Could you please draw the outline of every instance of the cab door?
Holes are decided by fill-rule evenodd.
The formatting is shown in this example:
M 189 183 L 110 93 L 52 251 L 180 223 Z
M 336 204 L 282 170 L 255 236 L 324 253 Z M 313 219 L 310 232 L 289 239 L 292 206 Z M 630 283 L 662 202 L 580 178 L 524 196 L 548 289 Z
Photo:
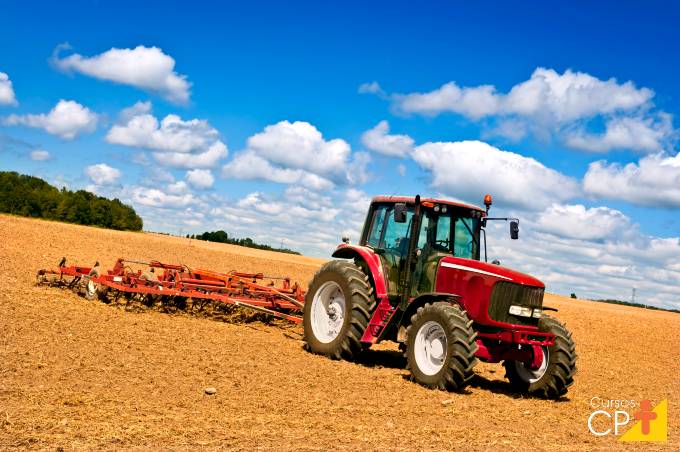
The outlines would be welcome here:
M 399 281 L 404 270 L 408 251 L 414 213 L 414 206 L 407 206 L 405 223 L 395 221 L 393 203 L 375 206 L 371 228 L 366 240 L 368 245 L 374 249 L 380 256 L 388 284 L 388 293 L 390 297 L 399 297 Z

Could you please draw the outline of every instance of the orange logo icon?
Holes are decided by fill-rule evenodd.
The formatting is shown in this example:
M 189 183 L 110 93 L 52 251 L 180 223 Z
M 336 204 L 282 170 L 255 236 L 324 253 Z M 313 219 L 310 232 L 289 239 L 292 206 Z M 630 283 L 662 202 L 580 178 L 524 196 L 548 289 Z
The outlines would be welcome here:
M 633 416 L 638 422 L 624 434 L 620 437 L 620 441 L 667 441 L 668 400 L 664 398 L 653 410 L 649 400 L 643 400 L 640 404 L 640 410 L 634 413 Z

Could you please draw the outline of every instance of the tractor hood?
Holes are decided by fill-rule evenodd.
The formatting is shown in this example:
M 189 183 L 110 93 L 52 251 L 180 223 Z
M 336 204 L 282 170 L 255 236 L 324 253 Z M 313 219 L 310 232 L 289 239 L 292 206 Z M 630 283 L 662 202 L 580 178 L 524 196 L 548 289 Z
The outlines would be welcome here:
M 440 268 L 445 268 L 477 273 L 483 276 L 495 278 L 518 284 L 536 287 L 546 287 L 541 281 L 531 276 L 506 267 L 470 259 L 466 259 L 449 256 L 441 259 L 439 264 Z

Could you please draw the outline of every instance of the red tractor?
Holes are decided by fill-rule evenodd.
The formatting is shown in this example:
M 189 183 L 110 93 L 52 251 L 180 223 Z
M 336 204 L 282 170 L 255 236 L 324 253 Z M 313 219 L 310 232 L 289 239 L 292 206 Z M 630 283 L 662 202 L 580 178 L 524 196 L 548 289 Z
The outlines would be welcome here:
M 397 341 L 404 352 L 412 379 L 425 386 L 449 390 L 460 390 L 470 383 L 477 359 L 492 363 L 503 362 L 509 382 L 519 392 L 547 398 L 559 398 L 566 393 L 576 371 L 576 355 L 571 333 L 557 320 L 543 313 L 553 309 L 542 306 L 545 285 L 536 278 L 486 261 L 486 224 L 492 220 L 510 221 L 511 239 L 518 239 L 519 228 L 517 219 L 488 217 L 491 195 L 484 198 L 485 208 L 443 200 L 385 196 L 376 197 L 372 201 L 358 245 L 351 245 L 345 237 L 333 254 L 334 260 L 327 262 L 315 275 L 309 286 L 304 307 L 304 341 L 309 351 L 336 359 L 353 359 L 363 349 L 384 340 Z M 483 249 L 485 262 L 479 258 Z

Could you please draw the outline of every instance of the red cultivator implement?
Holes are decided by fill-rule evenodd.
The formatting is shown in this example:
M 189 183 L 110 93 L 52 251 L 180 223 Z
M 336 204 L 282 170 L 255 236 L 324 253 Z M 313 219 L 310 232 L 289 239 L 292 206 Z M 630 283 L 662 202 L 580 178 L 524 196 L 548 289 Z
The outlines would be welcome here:
M 37 279 L 39 284 L 70 288 L 81 291 L 87 299 L 100 299 L 106 302 L 116 302 L 122 299 L 128 301 L 137 300 L 149 306 L 158 303 L 185 307 L 189 305 L 200 309 L 211 303 L 243 307 L 267 314 L 299 324 L 302 320 L 301 315 L 305 294 L 297 283 L 291 285 L 290 278 L 269 277 L 259 273 L 255 274 L 232 271 L 225 273 L 202 269 L 193 269 L 181 264 L 168 264 L 157 261 L 143 262 L 118 258 L 112 270 L 101 271 L 98 261 L 93 267 L 75 265 L 67 266 L 65 258 L 60 263 L 58 269 L 38 270 Z M 128 264 L 146 265 L 146 270 L 133 270 Z M 281 280 L 281 285 L 276 287 L 274 280 Z

